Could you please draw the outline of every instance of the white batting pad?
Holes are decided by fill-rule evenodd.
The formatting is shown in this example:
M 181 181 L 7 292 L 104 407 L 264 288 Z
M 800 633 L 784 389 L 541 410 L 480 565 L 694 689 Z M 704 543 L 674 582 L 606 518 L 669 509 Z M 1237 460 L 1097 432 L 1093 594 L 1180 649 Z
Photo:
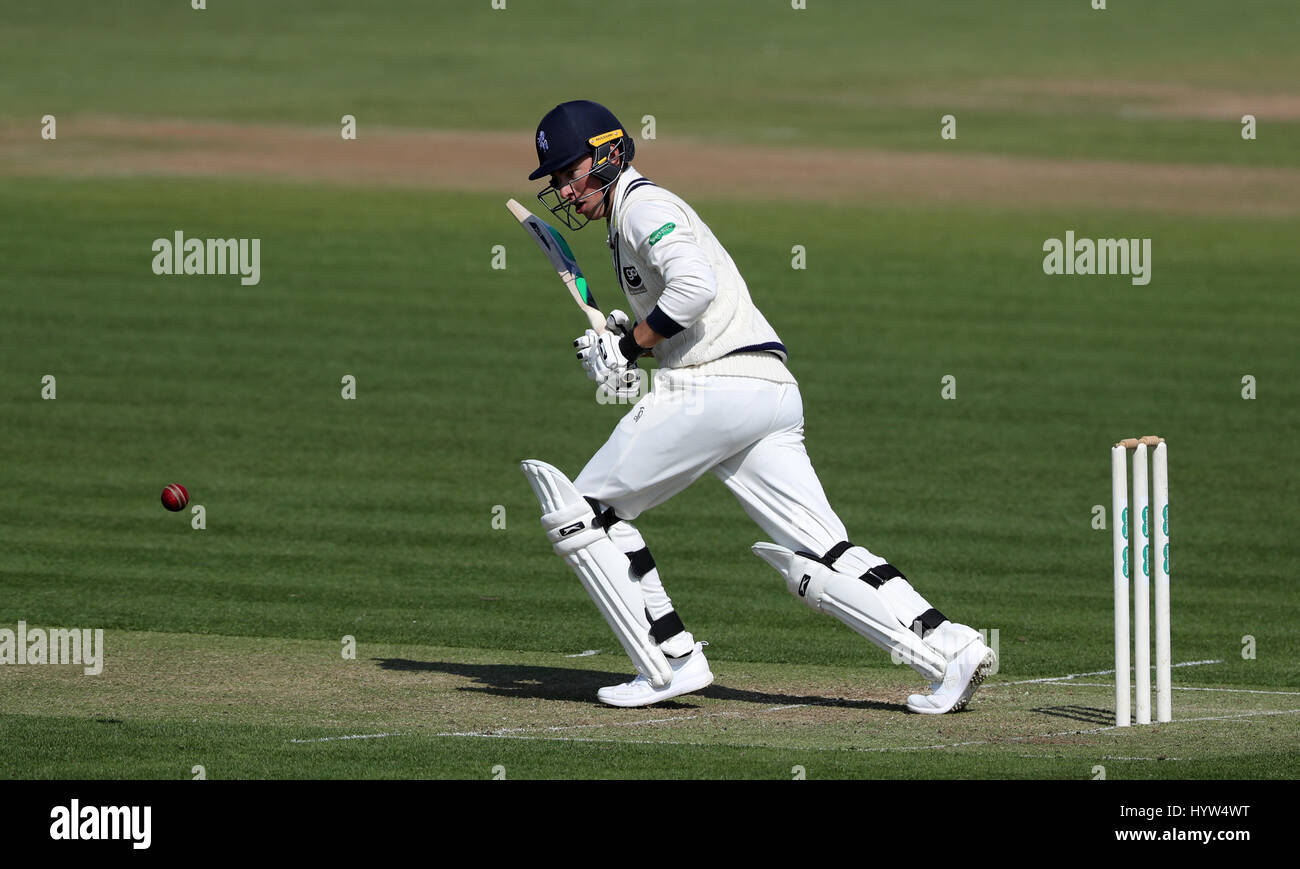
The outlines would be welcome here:
M 554 467 L 541 461 L 525 460 L 521 467 L 540 502 L 543 512 L 541 523 L 555 551 L 573 570 L 638 670 L 656 689 L 666 687 L 672 679 L 672 670 L 665 656 L 651 636 L 640 587 L 631 577 L 628 558 L 596 523 L 596 517 L 589 504 L 564 474 Z
M 783 575 L 790 592 L 801 599 L 816 611 L 830 614 L 887 652 L 894 653 L 917 672 L 933 681 L 942 679 L 946 668 L 946 660 L 898 619 L 885 598 L 868 583 L 850 575 L 837 573 L 820 562 L 800 555 L 784 547 L 769 543 L 755 543 L 751 550 Z

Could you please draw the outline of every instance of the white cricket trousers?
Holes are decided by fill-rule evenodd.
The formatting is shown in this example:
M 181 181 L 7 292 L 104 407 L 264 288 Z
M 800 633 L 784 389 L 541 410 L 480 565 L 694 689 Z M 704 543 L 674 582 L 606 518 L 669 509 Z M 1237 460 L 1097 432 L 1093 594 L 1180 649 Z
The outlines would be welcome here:
M 665 501 L 710 471 L 723 481 L 772 543 L 820 555 L 848 537 L 844 526 L 830 506 L 804 446 L 802 399 L 797 385 L 736 376 L 699 376 L 675 370 L 656 370 L 653 388 L 619 422 L 611 435 L 574 481 L 579 493 L 612 508 L 621 520 L 607 531 L 625 553 L 646 546 L 628 520 Z M 664 604 L 647 583 L 647 606 L 656 617 Z

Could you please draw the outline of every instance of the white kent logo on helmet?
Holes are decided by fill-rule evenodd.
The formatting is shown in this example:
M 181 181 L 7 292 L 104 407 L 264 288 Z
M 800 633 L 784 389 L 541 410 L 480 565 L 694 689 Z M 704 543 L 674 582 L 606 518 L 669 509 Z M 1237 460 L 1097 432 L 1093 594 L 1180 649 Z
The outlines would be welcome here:
M 544 131 L 539 131 L 537 139 L 538 147 L 544 152 L 550 149 L 545 136 Z

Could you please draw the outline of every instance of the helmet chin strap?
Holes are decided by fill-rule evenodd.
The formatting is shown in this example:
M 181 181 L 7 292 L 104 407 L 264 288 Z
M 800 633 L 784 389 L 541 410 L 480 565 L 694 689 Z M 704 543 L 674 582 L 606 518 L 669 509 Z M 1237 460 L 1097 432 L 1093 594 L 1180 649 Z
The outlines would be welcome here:
M 607 209 L 604 217 L 609 222 L 612 218 L 612 205 L 611 198 L 618 180 L 627 167 L 623 162 L 623 149 L 620 145 L 609 157 L 608 167 L 617 167 L 617 171 L 602 190 L 602 205 Z M 619 163 L 612 162 L 615 152 L 619 158 Z M 596 172 L 597 176 L 604 180 L 604 174 Z
M 620 167 L 619 176 L 616 176 L 615 180 L 609 183 L 602 194 L 602 203 L 606 209 L 604 217 L 607 222 L 607 236 L 606 241 L 608 246 L 613 248 L 614 244 L 612 232 L 612 221 L 613 213 L 612 198 L 618 179 L 626 167 Z
M 616 185 L 617 178 L 615 181 L 608 184 L 602 194 L 602 206 L 606 208 L 605 219 L 608 220 L 612 217 L 612 203 L 609 201 Z

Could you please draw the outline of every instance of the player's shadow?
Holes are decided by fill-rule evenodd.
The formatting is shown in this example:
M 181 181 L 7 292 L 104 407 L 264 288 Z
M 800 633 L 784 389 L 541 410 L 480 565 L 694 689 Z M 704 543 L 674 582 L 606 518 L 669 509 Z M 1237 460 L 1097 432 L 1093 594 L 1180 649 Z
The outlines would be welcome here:
M 1036 713 L 1075 720 L 1093 724 L 1113 724 L 1115 716 L 1114 711 L 1105 709 L 1075 705 L 1065 705 L 1062 706 L 1038 707 L 1030 710 Z
M 628 673 L 539 666 L 416 661 L 397 658 L 374 658 L 382 669 L 404 671 L 440 672 L 471 679 L 474 684 L 460 687 L 456 690 L 508 697 L 550 700 L 563 700 L 596 704 L 596 692 L 599 688 L 628 681 Z M 775 706 L 810 705 L 858 709 L 875 709 L 898 711 L 903 705 L 873 700 L 859 700 L 741 690 L 715 684 L 700 691 L 653 705 L 657 708 L 698 709 L 690 700 L 694 696 Z

